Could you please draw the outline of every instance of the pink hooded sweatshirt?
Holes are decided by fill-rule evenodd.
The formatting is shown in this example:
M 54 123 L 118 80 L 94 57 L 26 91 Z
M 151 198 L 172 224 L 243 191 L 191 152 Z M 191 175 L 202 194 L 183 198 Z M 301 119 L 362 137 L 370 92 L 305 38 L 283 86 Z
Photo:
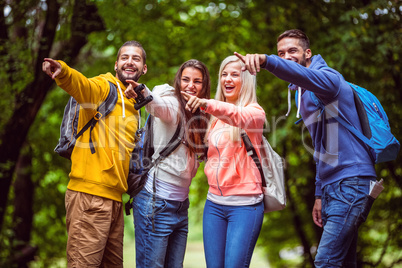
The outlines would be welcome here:
M 262 141 L 263 126 L 265 121 L 265 113 L 262 107 L 255 102 L 244 107 L 240 107 L 229 103 L 212 100 L 208 100 L 206 112 L 218 118 L 214 121 L 208 134 L 208 159 L 205 166 L 204 171 L 208 179 L 209 191 L 214 194 L 223 196 L 238 195 L 253 195 L 262 193 L 262 185 L 260 173 L 251 157 L 247 153 L 242 140 L 234 141 L 230 139 L 231 132 L 229 126 L 235 126 L 241 128 L 246 132 L 255 148 L 260 158 L 260 152 L 259 147 Z

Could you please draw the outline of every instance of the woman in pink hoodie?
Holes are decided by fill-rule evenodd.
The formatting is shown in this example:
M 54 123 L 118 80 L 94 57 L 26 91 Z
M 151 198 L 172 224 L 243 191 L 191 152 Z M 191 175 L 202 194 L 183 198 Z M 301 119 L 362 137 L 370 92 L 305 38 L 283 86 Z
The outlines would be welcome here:
M 219 80 L 215 100 L 203 99 L 181 92 L 187 101 L 186 109 L 194 112 L 199 108 L 204 112 L 210 114 L 211 118 L 206 140 L 208 147 L 208 158 L 204 170 L 208 179 L 209 189 L 204 210 L 203 223 L 203 231 L 204 247 L 207 267 L 249 267 L 253 251 L 262 226 L 264 206 L 262 202 L 263 198 L 261 176 L 251 157 L 247 153 L 241 138 L 241 132 L 246 132 L 259 155 L 259 146 L 262 141 L 263 126 L 265 121 L 265 113 L 262 107 L 257 103 L 256 90 L 256 77 L 241 69 L 244 63 L 235 56 L 229 56 L 222 62 L 219 72 Z

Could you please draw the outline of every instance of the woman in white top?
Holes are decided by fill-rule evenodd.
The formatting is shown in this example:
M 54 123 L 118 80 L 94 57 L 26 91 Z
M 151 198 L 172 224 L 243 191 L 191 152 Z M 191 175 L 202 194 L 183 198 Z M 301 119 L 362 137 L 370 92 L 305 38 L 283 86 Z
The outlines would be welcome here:
M 181 121 L 181 130 L 180 135 L 185 141 L 165 159 L 151 169 L 144 189 L 134 197 L 133 205 L 136 248 L 136 267 L 183 267 L 183 263 L 187 240 L 188 228 L 189 186 L 198 169 L 199 163 L 197 158 L 203 154 L 205 149 L 203 143 L 208 122 L 208 117 L 198 111 L 194 114 L 185 110 L 186 102 L 181 94 L 182 91 L 195 96 L 210 99 L 210 77 L 207 67 L 201 62 L 197 60 L 189 60 L 182 64 L 176 74 L 173 87 L 166 84 L 155 87 L 151 93 L 146 87 L 143 96 L 153 95 L 153 100 L 145 106 L 147 112 L 154 116 L 153 129 L 153 143 L 155 151 L 152 158 L 156 159 L 161 151 L 171 139 Z M 136 97 L 133 87 L 138 86 L 133 81 L 125 93 L 130 97 Z M 154 194 L 153 183 L 154 177 L 156 189 Z
M 256 150 L 256 154 L 260 157 L 258 146 L 262 141 L 263 126 L 265 119 L 265 113 L 262 107 L 257 103 L 256 86 L 256 78 L 247 71 L 242 71 L 244 63 L 235 56 L 229 56 L 222 61 L 219 72 L 219 80 L 215 100 L 201 98 L 184 93 L 181 94 L 188 100 L 186 107 L 191 111 L 201 109 L 211 116 L 207 137 L 208 149 L 208 160 L 205 165 L 205 173 L 208 179 L 209 188 L 203 216 L 203 238 L 206 263 L 208 268 L 239 267 L 249 267 L 253 252 L 262 226 L 264 211 L 262 184 L 260 173 L 254 162 L 247 152 L 241 137 L 241 133 L 245 132 Z

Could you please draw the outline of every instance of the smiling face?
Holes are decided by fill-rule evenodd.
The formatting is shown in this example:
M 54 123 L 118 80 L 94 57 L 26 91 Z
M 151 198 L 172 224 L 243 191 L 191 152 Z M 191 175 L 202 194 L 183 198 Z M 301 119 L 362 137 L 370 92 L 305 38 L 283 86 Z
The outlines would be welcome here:
M 236 61 L 237 62 L 231 62 L 226 65 L 221 73 L 220 82 L 222 92 L 227 102 L 231 103 L 236 104 L 237 101 L 242 87 L 241 72 L 241 66 L 240 62 Z
M 282 39 L 277 43 L 277 52 L 279 57 L 287 60 L 291 60 L 300 64 L 306 67 L 310 66 L 310 60 L 312 55 L 310 49 L 303 49 L 298 38 L 286 37 Z
M 188 67 L 183 70 L 181 77 L 180 85 L 181 91 L 183 91 L 191 95 L 199 97 L 203 97 L 201 95 L 203 87 L 203 76 L 201 71 L 195 68 L 191 67 Z
M 127 79 L 136 81 L 137 82 L 141 76 L 147 72 L 147 67 L 143 59 L 142 55 L 142 51 L 139 47 L 131 46 L 125 46 L 121 48 L 120 54 L 115 64 L 116 76 L 126 87 L 128 86 Z

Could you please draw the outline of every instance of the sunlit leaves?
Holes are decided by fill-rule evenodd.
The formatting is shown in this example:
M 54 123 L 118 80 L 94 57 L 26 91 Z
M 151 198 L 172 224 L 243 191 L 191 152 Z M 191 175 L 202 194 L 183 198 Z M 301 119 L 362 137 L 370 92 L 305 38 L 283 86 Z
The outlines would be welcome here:
M 148 73 L 139 80 L 152 89 L 155 85 L 172 82 L 178 67 L 186 60 L 196 58 L 207 64 L 211 75 L 211 93 L 214 94 L 218 79 L 217 75 L 220 62 L 234 52 L 276 54 L 276 37 L 285 30 L 299 27 L 309 35 L 313 54 L 321 54 L 330 66 L 340 71 L 347 80 L 366 87 L 378 96 L 388 114 L 392 129 L 398 139 L 402 141 L 401 78 L 402 39 L 401 24 L 401 4 L 397 1 L 376 0 L 372 1 L 316 0 L 284 1 L 280 0 L 178 1 L 163 0 L 155 1 L 136 0 L 130 1 L 93 0 L 106 26 L 106 31 L 89 34 L 89 44 L 83 48 L 74 67 L 89 77 L 108 72 L 112 72 L 118 48 L 127 40 L 136 40 L 141 42 L 147 52 Z M 290 117 L 283 117 L 287 110 L 287 84 L 263 69 L 257 76 L 257 90 L 258 100 L 265 110 L 267 123 L 265 134 L 276 151 L 285 158 L 290 204 L 284 211 L 266 214 L 258 244 L 265 248 L 273 267 L 308 264 L 307 259 L 282 260 L 279 253 L 284 249 L 292 250 L 301 245 L 300 237 L 296 231 L 295 216 L 299 217 L 301 228 L 313 248 L 318 242 L 317 233 L 311 219 L 311 211 L 314 188 L 315 165 L 310 152 L 311 140 L 304 127 L 294 125 L 296 111 L 293 92 Z M 65 254 L 64 198 L 70 163 L 54 154 L 53 150 L 58 138 L 61 118 L 68 95 L 59 88 L 49 94 L 31 129 L 27 140 L 33 149 L 34 157 L 32 161 L 33 179 L 37 186 L 34 200 L 35 226 L 32 240 L 40 246 L 40 258 L 50 263 Z M 15 97 L 33 78 L 32 70 L 39 43 L 40 27 L 47 9 L 46 1 L 9 1 L 12 5 L 6 6 L 6 22 L 10 24 L 10 38 L 5 45 L 7 54 L 0 57 L 0 80 L 2 84 L 0 103 L 0 130 L 11 115 Z M 374 263 L 380 258 L 383 248 L 387 252 L 382 264 L 389 265 L 398 258 L 402 242 L 396 230 L 401 226 L 401 191 L 397 179 L 402 177 L 401 161 L 395 161 L 395 170 L 389 170 L 386 165 L 377 165 L 377 174 L 386 180 L 386 189 L 375 203 L 367 223 L 363 226 L 359 250 L 364 261 Z M 190 218 L 200 222 L 208 185 L 201 166 L 191 186 L 190 193 L 191 206 L 194 211 Z M 62 6 L 60 10 L 60 19 L 52 54 L 58 51 L 60 45 L 71 35 L 72 1 L 59 1 Z M 5 244 L 11 235 L 9 228 L 5 228 L 0 243 Z M 18 38 L 17 31 L 22 26 L 27 26 L 25 39 Z M 11 215 L 12 209 L 11 205 L 6 214 Z M 9 215 L 7 227 L 11 224 Z M 130 216 L 128 223 L 132 224 Z

